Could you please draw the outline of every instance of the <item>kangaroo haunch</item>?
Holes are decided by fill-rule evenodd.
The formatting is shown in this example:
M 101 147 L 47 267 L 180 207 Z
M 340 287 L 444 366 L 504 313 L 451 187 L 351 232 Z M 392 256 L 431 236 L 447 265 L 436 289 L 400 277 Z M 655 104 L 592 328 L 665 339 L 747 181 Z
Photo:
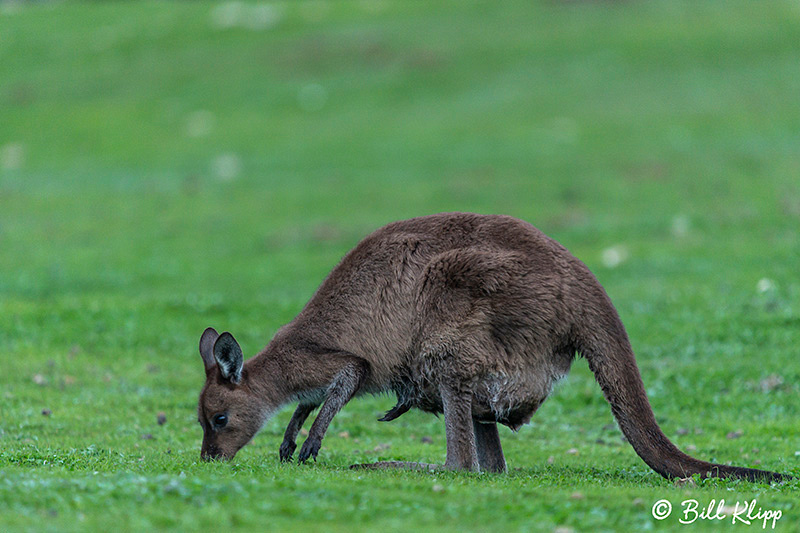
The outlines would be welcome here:
M 399 402 L 381 420 L 392 420 L 412 408 L 444 414 L 446 433 L 446 468 L 500 472 L 506 469 L 496 424 L 516 429 L 525 424 L 550 393 L 556 381 L 566 375 L 577 352 L 587 360 L 623 432 L 641 459 L 664 477 L 713 476 L 772 481 L 789 477 L 771 472 L 699 461 L 681 452 L 660 430 L 648 401 L 627 334 L 610 299 L 589 269 L 560 245 L 529 224 L 510 217 L 454 213 L 434 215 L 389 224 L 366 237 L 336 266 L 298 316 L 280 330 L 259 354 L 245 362 L 240 347 L 231 334 L 206 329 L 199 343 L 207 380 L 199 398 L 199 420 L 204 432 L 201 454 L 204 459 L 231 459 L 281 406 L 299 401 L 280 447 L 280 459 L 291 460 L 298 432 L 313 409 L 322 406 L 299 453 L 300 463 L 316 457 L 331 419 L 353 396 L 394 391 Z M 432 465 L 389 462 L 370 466 L 424 468 Z

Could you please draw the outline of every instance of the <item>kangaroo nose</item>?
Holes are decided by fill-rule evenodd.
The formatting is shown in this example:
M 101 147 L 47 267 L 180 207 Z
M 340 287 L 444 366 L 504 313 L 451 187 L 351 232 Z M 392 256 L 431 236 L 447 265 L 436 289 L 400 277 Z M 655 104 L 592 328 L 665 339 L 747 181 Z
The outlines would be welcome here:
M 206 461 L 218 460 L 222 458 L 222 454 L 217 448 L 213 447 L 209 447 L 206 449 L 201 449 L 201 460 Z

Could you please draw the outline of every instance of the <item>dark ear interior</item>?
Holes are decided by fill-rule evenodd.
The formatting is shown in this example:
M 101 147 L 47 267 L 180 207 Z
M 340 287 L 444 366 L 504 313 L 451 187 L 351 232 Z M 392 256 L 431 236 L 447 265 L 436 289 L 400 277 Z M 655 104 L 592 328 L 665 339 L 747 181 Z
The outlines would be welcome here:
M 219 337 L 214 344 L 213 353 L 221 373 L 224 378 L 228 379 L 235 384 L 240 382 L 242 373 L 243 363 L 243 354 L 239 345 L 232 335 L 228 332 L 224 332 Z
M 209 327 L 202 334 L 199 344 L 199 350 L 207 373 L 217 364 L 213 352 L 214 344 L 220 336 L 214 328 Z

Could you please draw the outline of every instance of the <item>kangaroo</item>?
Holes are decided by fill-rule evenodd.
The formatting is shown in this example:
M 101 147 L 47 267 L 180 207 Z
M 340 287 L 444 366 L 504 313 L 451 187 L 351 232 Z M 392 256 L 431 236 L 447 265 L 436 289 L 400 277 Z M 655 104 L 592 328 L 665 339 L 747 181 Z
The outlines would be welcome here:
M 791 477 L 768 471 L 710 463 L 685 455 L 661 431 L 651 409 L 625 328 L 604 289 L 585 265 L 562 246 L 526 222 L 507 216 L 447 213 L 392 223 L 367 236 L 334 268 L 296 318 L 278 330 L 266 348 L 245 362 L 240 346 L 230 333 L 206 329 L 198 345 L 207 377 L 199 399 L 198 417 L 204 433 L 201 451 L 202 459 L 231 459 L 283 404 L 298 402 L 279 449 L 280 460 L 290 461 L 296 448 L 296 437 L 310 413 L 322 405 L 297 456 L 300 463 L 317 457 L 325 432 L 337 412 L 355 395 L 394 392 L 398 402 L 381 420 L 393 420 L 412 408 L 443 415 L 446 429 L 446 469 L 499 472 L 507 469 L 496 424 L 516 430 L 527 423 L 552 390 L 554 383 L 566 375 L 577 353 L 585 357 L 625 437 L 644 462 L 663 477 L 732 477 L 755 481 L 778 481 Z M 360 466 L 426 468 L 434 464 L 386 462 Z

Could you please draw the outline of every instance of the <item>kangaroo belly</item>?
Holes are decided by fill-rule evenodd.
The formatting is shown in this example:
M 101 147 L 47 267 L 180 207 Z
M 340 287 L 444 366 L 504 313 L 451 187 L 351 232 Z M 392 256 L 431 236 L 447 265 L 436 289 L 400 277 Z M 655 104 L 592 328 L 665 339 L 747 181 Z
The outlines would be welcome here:
M 472 383 L 473 392 L 472 403 L 473 418 L 481 422 L 497 422 L 516 430 L 530 420 L 532 416 L 550 393 L 556 381 L 565 375 L 570 364 L 554 364 L 559 358 L 555 355 L 550 361 L 538 359 L 535 367 L 518 367 L 510 371 L 492 371 L 473 376 Z M 398 397 L 398 406 L 411 407 L 437 414 L 444 412 L 439 387 L 441 377 L 434 373 L 421 373 L 417 367 L 416 372 L 404 373 L 404 378 L 398 381 L 393 388 Z
M 497 422 L 508 426 L 515 430 L 529 421 L 534 413 L 547 397 L 552 389 L 553 381 L 547 374 L 539 373 L 509 374 L 502 372 L 488 375 L 475 384 L 472 409 L 474 418 L 483 422 Z
M 516 430 L 530 420 L 532 416 L 548 396 L 551 386 L 530 388 L 529 383 L 521 385 L 507 376 L 495 376 L 483 382 L 476 382 L 472 402 L 473 417 L 480 422 L 497 422 Z M 413 407 L 428 412 L 439 414 L 443 412 L 443 405 L 438 388 L 430 385 L 423 387 L 406 387 L 395 391 L 398 396 L 398 406 L 391 411 L 405 412 L 398 407 Z

